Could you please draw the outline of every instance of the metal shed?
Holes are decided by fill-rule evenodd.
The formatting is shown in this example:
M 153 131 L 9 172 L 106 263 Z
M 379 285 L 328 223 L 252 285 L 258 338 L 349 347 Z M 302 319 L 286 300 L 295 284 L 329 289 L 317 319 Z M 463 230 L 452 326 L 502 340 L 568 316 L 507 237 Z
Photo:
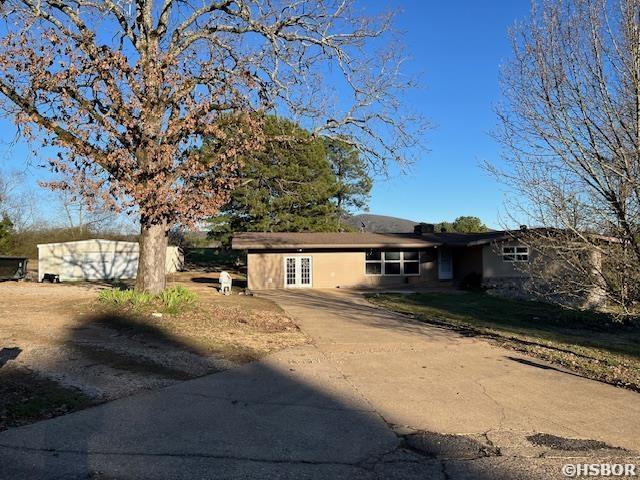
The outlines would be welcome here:
M 42 281 L 45 274 L 58 274 L 61 281 L 132 279 L 136 277 L 139 254 L 139 246 L 137 242 L 97 239 L 86 240 L 57 243 L 42 244 L 38 245 L 38 280 Z M 184 261 L 183 256 L 178 247 L 167 247 L 166 272 L 172 273 L 181 269 Z

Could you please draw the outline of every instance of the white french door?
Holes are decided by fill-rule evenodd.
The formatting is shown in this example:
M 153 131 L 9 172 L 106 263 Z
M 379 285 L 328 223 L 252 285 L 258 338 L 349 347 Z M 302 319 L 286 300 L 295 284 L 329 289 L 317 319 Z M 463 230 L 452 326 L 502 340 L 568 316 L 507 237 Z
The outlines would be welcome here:
M 308 288 L 312 286 L 312 258 L 309 256 L 293 256 L 284 258 L 284 288 Z
M 449 280 L 453 279 L 453 267 L 452 254 L 451 249 L 446 247 L 438 248 L 438 278 L 441 280 Z

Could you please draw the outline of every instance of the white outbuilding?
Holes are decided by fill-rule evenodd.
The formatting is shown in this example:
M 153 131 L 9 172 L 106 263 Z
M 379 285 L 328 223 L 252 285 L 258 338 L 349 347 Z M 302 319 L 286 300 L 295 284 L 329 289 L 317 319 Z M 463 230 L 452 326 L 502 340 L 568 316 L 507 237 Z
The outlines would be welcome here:
M 116 240 L 91 239 L 87 240 L 42 244 L 38 244 L 38 280 L 42 281 L 45 274 L 59 275 L 60 281 L 74 281 L 91 280 L 95 281 L 127 279 L 135 279 L 137 272 L 139 253 L 139 244 L 135 242 L 122 241 Z M 166 273 L 172 273 L 181 269 L 185 259 L 178 247 L 168 246 L 167 250 L 166 263 Z

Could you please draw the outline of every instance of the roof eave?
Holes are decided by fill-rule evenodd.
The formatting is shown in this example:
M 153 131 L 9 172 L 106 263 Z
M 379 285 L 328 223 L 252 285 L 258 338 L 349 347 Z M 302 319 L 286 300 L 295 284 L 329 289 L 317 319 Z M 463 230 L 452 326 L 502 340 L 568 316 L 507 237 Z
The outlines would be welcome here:
M 73 240 L 61 242 L 54 242 L 38 244 L 35 246 L 38 248 L 46 246 L 53 246 L 69 244 L 75 244 L 91 242 L 96 242 L 94 241 L 103 242 L 108 242 L 117 243 L 124 244 L 122 243 L 138 244 L 138 241 L 120 240 L 112 240 L 100 238 L 94 238 L 96 239 Z
M 442 243 L 428 242 L 397 244 L 374 243 L 364 244 L 275 244 L 232 242 L 232 249 L 237 250 L 272 250 L 276 249 L 285 250 L 300 250 L 323 249 L 339 250 L 352 249 L 404 248 L 423 248 L 436 247 L 442 245 Z

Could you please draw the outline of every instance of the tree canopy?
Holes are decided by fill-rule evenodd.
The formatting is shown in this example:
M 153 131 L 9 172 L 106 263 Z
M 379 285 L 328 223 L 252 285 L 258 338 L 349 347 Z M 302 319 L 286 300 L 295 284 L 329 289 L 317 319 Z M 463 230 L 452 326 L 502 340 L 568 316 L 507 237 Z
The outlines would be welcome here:
M 231 199 L 221 210 L 220 214 L 212 219 L 210 236 L 228 244 L 231 233 L 243 231 L 337 231 L 344 228 L 340 220 L 353 209 L 365 207 L 371 183 L 363 161 L 350 145 L 323 138 L 315 138 L 307 131 L 286 119 L 269 116 L 263 122 L 264 147 L 259 151 L 242 158 L 238 174 L 239 186 L 231 193 Z M 203 158 L 207 158 L 208 142 L 203 146 Z
M 219 216 L 213 219 L 212 230 L 219 239 L 227 233 L 239 231 L 324 231 L 337 229 L 337 207 L 331 200 L 338 192 L 338 184 L 327 160 L 324 143 L 290 121 L 269 116 L 263 123 L 264 149 L 242 158 L 238 174 L 240 186 L 231 193 L 231 201 L 222 208 Z M 204 157 L 208 156 L 206 143 Z
M 7 254 L 11 253 L 12 248 L 13 232 L 13 224 L 7 214 L 0 214 L 0 254 Z
M 408 161 L 424 123 L 402 104 L 403 92 L 413 86 L 413 80 L 403 75 L 401 51 L 391 37 L 392 14 L 365 16 L 352 0 L 273 0 L 227 0 L 200 2 L 177 0 L 3 0 L 0 5 L 3 27 L 0 36 L 0 110 L 12 118 L 32 144 L 53 147 L 58 153 L 43 161 L 61 177 L 48 185 L 53 188 L 78 191 L 89 202 L 96 198 L 140 216 L 141 232 L 137 288 L 156 293 L 165 286 L 164 269 L 168 231 L 175 224 L 193 224 L 218 212 L 236 186 L 238 159 L 262 147 L 257 112 L 283 112 L 286 116 L 302 119 L 314 133 L 341 139 L 358 149 L 370 162 Z M 197 148 L 205 137 L 216 139 L 217 148 L 210 148 L 207 162 L 201 161 Z M 227 136 L 220 122 L 221 117 L 236 124 L 237 135 Z M 344 94 L 335 96 L 337 85 Z
M 435 231 L 438 232 L 443 230 L 448 232 L 469 233 L 476 233 L 487 232 L 489 229 L 483 223 L 480 218 L 473 216 L 459 216 L 452 222 L 441 222 L 435 225 Z

